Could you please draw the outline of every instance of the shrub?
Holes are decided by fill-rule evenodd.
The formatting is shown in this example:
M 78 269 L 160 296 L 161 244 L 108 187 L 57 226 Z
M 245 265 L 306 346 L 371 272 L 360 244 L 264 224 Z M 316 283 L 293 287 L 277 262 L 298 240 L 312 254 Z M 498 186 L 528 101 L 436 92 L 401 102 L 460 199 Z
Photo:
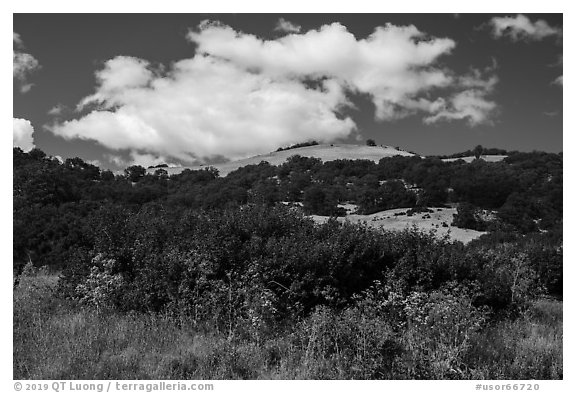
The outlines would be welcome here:
M 386 320 L 375 315 L 364 314 L 358 307 L 352 307 L 338 313 L 326 307 L 317 307 L 310 316 L 297 325 L 291 336 L 292 344 L 302 350 L 301 368 L 306 371 L 302 378 L 345 379 L 390 379 L 394 377 L 393 370 L 395 360 L 402 350 L 392 327 Z
M 123 290 L 124 281 L 121 275 L 113 273 L 116 262 L 114 259 L 107 258 L 102 254 L 98 254 L 93 258 L 90 272 L 84 283 L 77 285 L 76 290 L 81 303 L 93 306 L 98 310 L 111 309 L 115 307 L 118 300 L 119 292 Z
M 480 286 L 478 295 L 475 301 L 479 304 L 487 305 L 497 310 L 513 307 L 521 307 L 530 300 L 542 293 L 543 289 L 541 285 L 526 253 L 511 244 L 502 244 L 490 249 L 482 248 L 468 252 L 468 261 L 474 266 L 476 278 Z
M 419 292 L 413 292 L 404 301 L 404 311 L 407 321 L 407 330 L 404 336 L 404 343 L 406 351 L 401 361 L 403 365 L 405 377 L 411 379 L 462 379 L 466 374 L 466 365 L 464 361 L 464 356 L 470 345 L 470 341 L 483 325 L 486 318 L 486 312 L 473 306 L 471 297 L 466 288 L 459 286 L 449 285 L 441 290 L 429 293 Z

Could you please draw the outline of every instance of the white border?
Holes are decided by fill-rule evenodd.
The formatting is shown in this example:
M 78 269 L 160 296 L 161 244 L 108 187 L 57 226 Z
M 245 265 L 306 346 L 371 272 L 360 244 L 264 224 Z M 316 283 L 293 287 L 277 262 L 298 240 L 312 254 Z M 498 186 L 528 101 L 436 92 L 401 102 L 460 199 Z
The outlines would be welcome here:
M 563 58 L 564 70 L 574 70 L 574 7 L 575 1 L 548 0 L 544 2 L 485 0 L 472 4 L 460 0 L 438 1 L 413 0 L 408 2 L 354 0 L 350 1 L 329 1 L 293 0 L 280 5 L 260 0 L 211 0 L 206 2 L 165 0 L 161 1 L 100 0 L 95 2 L 83 2 L 76 0 L 24 0 L 18 1 L 10 0 L 2 3 L 1 24 L 5 38 L 2 42 L 2 73 L 8 86 L 8 30 L 13 24 L 12 13 L 19 13 L 234 13 L 400 13 L 417 11 L 423 13 L 564 13 L 564 40 L 567 44 Z M 381 392 L 390 391 L 412 390 L 426 392 L 461 392 L 474 391 L 474 383 L 469 381 L 273 381 L 214 381 L 218 392 L 243 390 L 268 392 L 272 390 L 279 392 L 293 391 L 356 390 Z M 574 292 L 572 282 L 574 275 L 576 260 L 572 241 L 574 233 L 572 226 L 575 209 L 570 198 L 574 193 L 574 158 L 568 153 L 565 163 L 565 174 L 564 197 L 566 210 L 564 214 L 566 247 L 564 260 L 565 284 L 564 330 L 566 334 L 564 340 L 564 381 L 540 381 L 540 392 L 561 392 L 576 391 L 576 376 L 574 368 Z M 12 372 L 12 276 L 10 250 L 2 260 L 2 299 L 0 312 L 3 321 L 1 329 L 4 349 L 0 358 L 1 385 L 6 392 L 13 391 Z M 574 121 L 568 109 L 573 109 L 573 83 L 569 72 L 564 74 L 564 109 L 565 117 L 564 152 L 570 153 L 574 147 Z M 11 250 L 12 236 L 11 216 L 12 192 L 6 183 L 2 188 L 2 249 Z M 2 117 L 4 126 L 2 137 L 2 163 L 7 177 L 12 175 L 12 159 L 8 149 L 11 145 L 9 116 L 6 112 Z M 12 91 L 4 88 L 2 111 L 7 112 L 12 106 Z M 505 385 L 505 380 L 496 382 Z

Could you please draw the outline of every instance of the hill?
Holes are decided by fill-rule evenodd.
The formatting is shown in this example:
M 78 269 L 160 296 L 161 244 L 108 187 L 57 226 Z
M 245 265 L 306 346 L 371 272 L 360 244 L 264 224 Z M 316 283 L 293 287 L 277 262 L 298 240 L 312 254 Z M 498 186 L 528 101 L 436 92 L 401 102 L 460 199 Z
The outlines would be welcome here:
M 346 159 L 353 160 L 364 159 L 373 161 L 377 163 L 381 158 L 396 156 L 413 156 L 415 154 L 388 146 L 374 146 L 343 144 L 320 144 L 318 145 L 308 146 L 273 152 L 244 159 L 225 163 L 209 165 L 219 170 L 220 177 L 224 177 L 236 169 L 249 165 L 256 165 L 263 161 L 267 161 L 272 165 L 280 165 L 286 161 L 290 156 L 299 155 L 305 157 L 309 157 L 320 158 L 323 162 L 341 159 Z M 194 166 L 192 167 L 182 167 L 162 168 L 167 171 L 169 175 L 177 174 L 186 169 L 198 170 L 207 166 Z M 157 168 L 150 168 L 146 172 L 153 174 Z
M 509 156 L 505 155 L 481 155 L 480 159 L 487 162 L 498 162 L 503 160 L 507 157 Z M 454 162 L 460 160 L 462 160 L 466 162 L 466 163 L 470 163 L 475 160 L 475 156 L 465 156 L 467 157 L 451 158 L 445 158 L 441 160 L 444 162 Z

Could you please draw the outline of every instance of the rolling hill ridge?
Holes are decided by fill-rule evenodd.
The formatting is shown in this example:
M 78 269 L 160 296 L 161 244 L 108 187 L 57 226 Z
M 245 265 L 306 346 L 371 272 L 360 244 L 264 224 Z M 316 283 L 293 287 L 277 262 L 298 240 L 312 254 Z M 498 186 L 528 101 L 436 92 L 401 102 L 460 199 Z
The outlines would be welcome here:
M 210 166 L 218 169 L 221 177 L 224 177 L 236 169 L 249 165 L 256 165 L 265 160 L 272 165 L 280 165 L 285 162 L 290 157 L 296 155 L 318 158 L 324 162 L 342 159 L 356 160 L 361 159 L 371 160 L 377 163 L 382 158 L 396 156 L 414 156 L 415 154 L 389 146 L 374 146 L 343 144 L 320 144 L 317 145 L 294 148 L 251 157 L 244 159 L 213 165 L 185 167 L 176 167 L 162 168 L 167 171 L 169 175 L 177 174 L 186 169 L 197 170 Z M 153 173 L 158 168 L 149 168 L 147 173 Z

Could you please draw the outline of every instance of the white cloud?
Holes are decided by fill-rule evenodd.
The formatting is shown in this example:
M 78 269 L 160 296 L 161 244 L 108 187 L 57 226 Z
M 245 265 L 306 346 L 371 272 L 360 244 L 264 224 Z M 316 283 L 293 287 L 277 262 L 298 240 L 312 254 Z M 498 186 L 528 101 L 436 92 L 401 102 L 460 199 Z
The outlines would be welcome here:
M 562 67 L 563 65 L 563 54 L 560 54 L 558 57 L 557 61 L 555 63 L 548 65 L 551 67 Z M 561 75 L 555 79 L 550 83 L 561 87 L 563 86 L 563 75 Z
M 13 43 L 14 43 L 19 46 L 22 46 L 23 44 L 23 42 L 20 35 L 18 33 L 14 32 L 13 33 Z
M 442 121 L 465 120 L 471 126 L 476 126 L 484 123 L 491 124 L 491 118 L 493 114 L 497 109 L 497 103 L 488 99 L 488 95 L 494 91 L 495 87 L 498 82 L 498 78 L 494 75 L 490 75 L 498 65 L 493 61 L 492 65 L 488 67 L 483 71 L 476 69 L 472 69 L 470 73 L 458 78 L 458 85 L 465 89 L 456 93 L 441 101 L 438 106 L 431 111 L 433 114 L 424 118 L 425 124 L 430 124 Z
M 556 78 L 556 79 L 551 83 L 559 86 L 563 86 L 563 76 L 560 76 Z
M 496 108 L 496 103 L 491 101 L 486 100 L 484 91 L 473 89 L 458 93 L 450 97 L 444 108 L 435 114 L 424 119 L 425 123 L 434 123 L 441 120 L 466 120 L 472 126 L 478 125 L 486 122 L 487 118 L 486 114 L 493 112 Z
M 181 165 L 173 162 L 169 162 L 167 158 L 153 154 L 145 153 L 142 154 L 134 151 L 130 152 L 131 160 L 129 165 L 138 165 L 142 166 L 146 168 L 149 166 L 153 166 L 161 164 L 166 164 L 170 167 L 182 166 Z
M 105 154 L 104 157 L 105 158 L 110 162 L 114 164 L 119 167 L 125 168 L 131 165 L 130 162 L 121 157 L 121 156 L 109 154 Z
M 548 65 L 551 67 L 562 67 L 563 65 L 563 54 L 560 54 L 555 62 L 551 64 Z
M 500 38 L 504 36 L 510 37 L 513 41 L 526 40 L 534 40 L 539 41 L 550 36 L 562 36 L 562 29 L 550 26 L 545 20 L 539 20 L 532 22 L 527 16 L 520 14 L 513 17 L 495 17 L 491 19 L 489 23 L 492 28 L 492 32 L 495 38 Z
M 256 71 L 273 78 L 332 78 L 343 87 L 355 92 L 369 94 L 376 108 L 376 117 L 381 120 L 392 120 L 410 115 L 419 111 L 432 112 L 441 106 L 441 96 L 432 101 L 422 97 L 437 89 L 460 86 L 461 81 L 449 70 L 435 65 L 440 57 L 449 55 L 456 45 L 452 39 L 428 37 L 414 26 L 396 26 L 389 24 L 378 28 L 367 38 L 358 40 L 338 22 L 301 34 L 294 34 L 274 40 L 263 40 L 253 35 L 238 33 L 230 27 L 204 21 L 199 31 L 190 31 L 187 37 L 198 45 L 198 50 L 204 54 L 226 59 L 247 69 Z M 482 81 L 476 78 L 474 83 L 493 83 Z
M 33 83 L 22 83 L 20 87 L 20 91 L 23 95 L 24 94 L 28 92 L 29 92 L 34 85 Z
M 21 80 L 25 80 L 27 74 L 33 71 L 38 68 L 38 62 L 31 54 L 21 52 L 13 51 L 13 77 Z
M 451 53 L 456 44 L 452 39 L 428 37 L 414 26 L 400 27 L 389 25 L 378 28 L 366 39 L 357 39 L 343 26 L 336 23 L 300 34 L 292 34 L 273 40 L 263 40 L 255 36 L 238 32 L 225 25 L 203 22 L 198 31 L 188 33 L 188 38 L 198 45 L 194 58 L 178 61 L 164 71 L 142 59 L 121 56 L 108 60 L 96 76 L 98 84 L 95 92 L 78 103 L 78 110 L 90 110 L 77 119 L 50 126 L 52 132 L 67 139 L 86 139 L 96 141 L 109 149 L 130 151 L 133 160 L 154 164 L 157 158 L 189 162 L 221 156 L 234 159 L 274 150 L 278 147 L 310 139 L 327 142 L 346 137 L 355 132 L 356 126 L 351 118 L 342 116 L 341 109 L 350 105 L 348 94 L 364 93 L 370 97 L 376 109 L 375 116 L 380 120 L 391 120 L 419 113 L 426 116 L 427 121 L 462 119 L 473 125 L 488 121 L 495 104 L 487 99 L 497 80 L 478 71 L 461 77 L 438 64 L 438 59 Z
M 287 33 L 299 33 L 301 30 L 301 26 L 295 24 L 283 18 L 280 18 L 277 23 L 275 30 Z
M 13 118 L 13 147 L 19 147 L 26 152 L 31 150 L 35 147 L 33 137 L 34 128 L 29 120 L 17 118 Z
M 445 38 L 434 38 L 426 40 L 426 36 L 413 26 L 401 27 L 390 25 L 379 27 L 366 39 L 357 40 L 345 27 L 338 23 L 323 26 L 318 30 L 311 30 L 302 34 L 294 34 L 276 39 L 266 41 L 249 34 L 238 33 L 228 26 L 204 22 L 198 32 L 189 32 L 188 38 L 198 44 L 198 50 L 202 53 L 227 59 L 243 67 L 259 70 L 267 74 L 277 76 L 332 76 L 344 80 L 360 90 L 368 90 L 378 83 L 387 83 L 381 77 L 411 77 L 408 83 L 421 76 L 420 84 L 425 84 L 427 74 L 425 68 L 429 66 L 439 57 L 450 53 L 455 46 L 455 42 Z M 398 81 L 392 81 L 388 84 L 402 84 Z M 445 78 L 440 78 L 439 83 L 445 82 Z M 432 76 L 439 73 L 431 72 Z
M 166 157 L 148 153 L 140 153 L 136 151 L 130 151 L 129 154 L 129 158 L 124 158 L 118 155 L 106 154 L 103 156 L 110 162 L 121 168 L 126 168 L 133 165 L 139 165 L 144 167 L 153 166 L 160 164 L 166 164 L 170 167 L 177 167 L 182 166 L 181 164 L 166 158 Z
M 133 89 L 141 88 L 145 87 L 153 79 L 153 73 L 148 68 L 150 64 L 147 61 L 132 57 L 124 56 L 118 56 L 106 62 L 104 69 L 96 73 L 96 77 L 99 84 L 98 91 L 94 94 L 83 99 L 77 108 L 80 110 L 89 103 L 106 103 L 115 105 L 109 101 L 112 97 L 116 97 L 121 101 L 123 93 L 128 93 Z
M 147 80 L 141 79 L 141 86 L 131 85 L 111 90 L 105 76 L 96 93 L 82 102 L 83 106 L 96 101 L 101 110 L 94 110 L 80 119 L 65 122 L 51 128 L 54 133 L 68 139 L 78 138 L 94 140 L 111 149 L 129 149 L 178 158 L 183 161 L 193 161 L 197 158 L 208 158 L 220 155 L 230 158 L 238 158 L 275 149 L 279 146 L 297 142 L 313 136 L 319 140 L 328 141 L 347 136 L 356 127 L 351 119 L 337 117 L 338 108 L 347 102 L 340 86 L 329 80 L 323 83 L 323 90 L 308 89 L 300 82 L 289 80 L 277 80 L 248 72 L 231 63 L 209 57 L 198 56 L 176 63 L 168 75 Z M 139 75 L 143 75 L 145 64 L 134 58 L 130 67 Z
M 86 162 L 89 164 L 99 167 L 101 167 L 101 162 L 97 159 L 93 159 L 95 160 L 87 160 Z
M 20 90 L 23 94 L 27 92 L 32 88 L 33 84 L 27 82 L 27 78 L 30 73 L 36 70 L 40 67 L 38 61 L 31 54 L 25 53 L 20 50 L 23 46 L 23 41 L 18 33 L 13 32 L 13 42 L 17 48 L 17 50 L 13 50 L 13 78 L 17 79 L 20 83 Z

